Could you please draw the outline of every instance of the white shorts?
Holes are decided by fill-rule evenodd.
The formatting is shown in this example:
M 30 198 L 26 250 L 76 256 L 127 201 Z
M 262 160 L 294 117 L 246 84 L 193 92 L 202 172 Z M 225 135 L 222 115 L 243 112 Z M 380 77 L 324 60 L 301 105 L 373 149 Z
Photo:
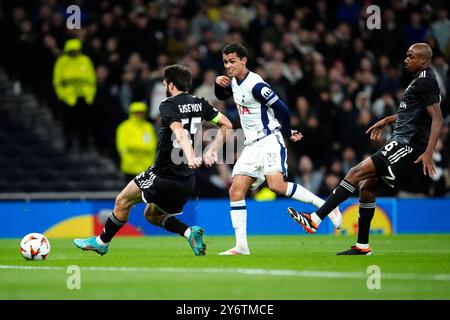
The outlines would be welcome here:
M 287 150 L 281 133 L 278 131 L 267 136 L 244 147 L 241 155 L 234 166 L 232 176 L 239 175 L 251 176 L 257 180 L 251 185 L 250 189 L 254 190 L 260 186 L 265 180 L 265 176 L 276 172 L 280 172 L 285 176 L 287 176 Z

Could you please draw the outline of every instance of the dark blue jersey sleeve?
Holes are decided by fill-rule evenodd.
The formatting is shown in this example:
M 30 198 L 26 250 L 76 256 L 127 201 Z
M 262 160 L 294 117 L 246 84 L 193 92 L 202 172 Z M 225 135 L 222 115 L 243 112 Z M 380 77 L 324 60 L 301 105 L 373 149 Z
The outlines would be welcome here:
M 280 123 L 282 127 L 281 129 L 282 133 L 285 138 L 290 138 L 292 134 L 291 132 L 290 119 L 290 113 L 289 109 L 285 103 L 281 100 L 271 88 L 268 84 L 262 82 L 257 84 L 252 88 L 252 93 L 255 99 L 256 99 L 264 106 L 272 108 L 275 112 L 275 116 Z
M 225 87 L 225 88 L 215 83 L 215 85 L 214 92 L 216 97 L 220 100 L 225 100 L 230 97 L 232 96 L 232 91 L 231 86 Z

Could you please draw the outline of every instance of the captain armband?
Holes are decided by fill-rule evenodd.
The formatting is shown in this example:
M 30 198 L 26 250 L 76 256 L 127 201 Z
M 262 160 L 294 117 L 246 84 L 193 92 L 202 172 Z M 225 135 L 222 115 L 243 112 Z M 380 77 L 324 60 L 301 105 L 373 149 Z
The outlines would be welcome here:
M 210 123 L 215 124 L 213 125 L 217 125 L 217 124 L 223 115 L 222 113 L 218 112 L 218 113 L 211 121 L 210 119 Z

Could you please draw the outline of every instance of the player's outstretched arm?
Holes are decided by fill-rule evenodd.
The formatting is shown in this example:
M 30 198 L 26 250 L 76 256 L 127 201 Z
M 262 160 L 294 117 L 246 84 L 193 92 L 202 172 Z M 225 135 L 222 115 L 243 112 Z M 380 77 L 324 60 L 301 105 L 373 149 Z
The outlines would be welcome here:
M 170 126 L 171 130 L 174 132 L 176 139 L 184 153 L 188 162 L 188 167 L 191 169 L 195 169 L 201 166 L 202 162 L 202 158 L 196 158 L 194 150 L 189 140 L 189 138 L 181 123 L 176 121 L 171 123 Z
M 370 139 L 373 140 L 380 140 L 383 138 L 383 134 L 385 127 L 391 123 L 395 122 L 397 118 L 397 115 L 394 115 L 383 118 L 370 127 L 366 132 L 366 134 L 370 134 Z
M 225 100 L 231 96 L 232 96 L 231 83 L 231 79 L 228 77 L 223 75 L 221 76 L 216 77 L 215 84 L 214 92 L 216 97 L 220 100 Z
M 208 145 L 207 150 L 203 158 L 206 167 L 210 167 L 218 161 L 217 155 L 217 151 L 225 142 L 231 129 L 232 129 L 232 125 L 229 119 L 223 114 L 219 113 L 219 118 L 214 124 L 218 125 L 219 129 L 218 133 L 213 142 Z
M 432 120 L 431 126 L 430 135 L 427 147 L 425 151 L 415 162 L 416 163 L 422 162 L 424 175 L 428 175 L 432 177 L 435 175 L 435 169 L 432 158 L 433 153 L 439 137 L 440 131 L 442 127 L 443 123 L 443 118 L 439 103 L 435 103 L 427 107 L 427 111 L 430 116 Z

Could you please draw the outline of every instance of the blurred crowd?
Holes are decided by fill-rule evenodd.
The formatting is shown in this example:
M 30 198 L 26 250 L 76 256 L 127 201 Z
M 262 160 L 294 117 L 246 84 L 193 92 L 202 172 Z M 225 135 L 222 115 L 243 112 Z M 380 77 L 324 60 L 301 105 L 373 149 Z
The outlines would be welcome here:
M 369 126 L 382 117 L 395 113 L 403 92 L 413 78 L 402 68 L 406 50 L 412 43 L 427 42 L 433 49 L 432 67 L 436 74 L 443 99 L 441 105 L 445 123 L 434 157 L 437 173 L 431 188 L 422 194 L 430 196 L 444 196 L 450 193 L 449 79 L 450 37 L 449 3 L 444 1 L 400 0 L 387 1 L 325 0 L 290 1 L 282 0 L 207 0 L 203 1 L 173 0 L 89 1 L 24 0 L 3 2 L 0 31 L 3 44 L 0 57 L 8 73 L 50 106 L 58 117 L 58 101 L 52 82 L 55 61 L 63 52 L 65 42 L 72 37 L 82 41 L 82 52 L 92 60 L 97 82 L 96 94 L 89 117 L 94 117 L 93 143 L 100 151 L 112 157 L 116 157 L 115 130 L 128 116 L 131 102 L 144 102 L 148 107 L 147 120 L 158 129 L 159 104 L 166 96 L 161 80 L 162 70 L 167 64 L 180 63 L 189 67 L 193 74 L 192 93 L 204 97 L 239 126 L 239 118 L 232 100 L 219 102 L 214 95 L 214 78 L 223 73 L 221 49 L 228 42 L 241 42 L 247 46 L 250 54 L 248 67 L 263 77 L 291 109 L 293 128 L 299 129 L 305 137 L 300 143 L 289 144 L 289 177 L 319 195 L 327 197 L 352 166 L 378 149 L 383 142 L 371 142 L 365 132 Z M 210 169 L 200 169 L 198 173 L 199 197 L 226 196 L 230 180 L 231 166 L 220 165 Z M 74 4 L 81 8 L 81 30 L 68 30 L 66 7 Z M 366 23 L 368 16 L 365 9 L 373 3 L 381 8 L 381 28 L 370 30 Z M 392 191 L 383 188 L 381 195 L 393 195 Z

